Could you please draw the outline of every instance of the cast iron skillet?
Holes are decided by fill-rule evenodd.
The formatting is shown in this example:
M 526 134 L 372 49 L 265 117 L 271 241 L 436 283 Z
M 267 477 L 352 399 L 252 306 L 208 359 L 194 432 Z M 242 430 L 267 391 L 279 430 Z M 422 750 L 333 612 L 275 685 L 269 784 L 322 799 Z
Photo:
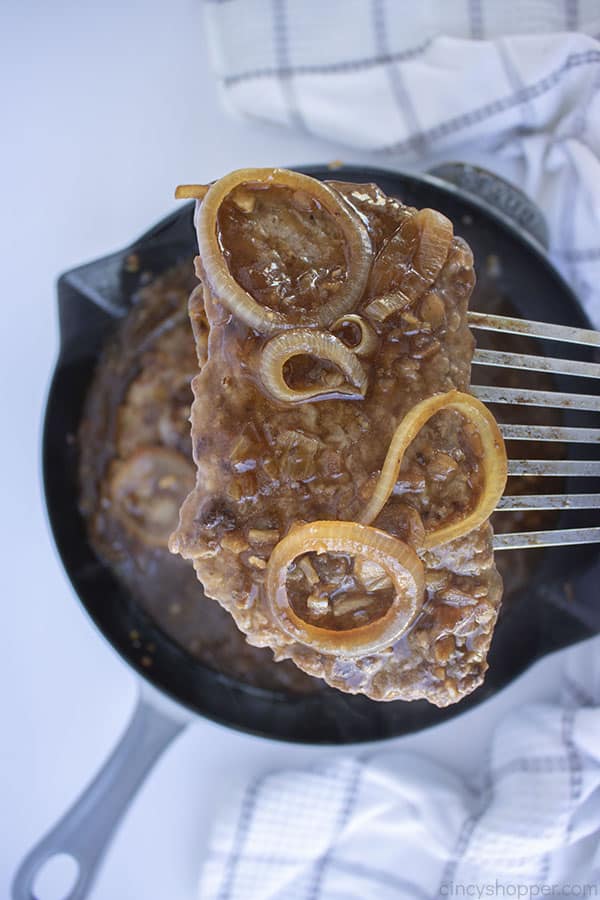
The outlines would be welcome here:
M 485 684 L 459 704 L 440 711 L 424 701 L 377 703 L 361 696 L 349 696 L 329 688 L 310 696 L 294 696 L 248 687 L 203 666 L 177 645 L 147 617 L 91 549 L 78 505 L 76 436 L 88 387 L 102 344 L 129 308 L 141 277 L 127 272 L 126 259 L 136 252 L 142 275 L 156 275 L 196 252 L 191 203 L 184 205 L 124 251 L 63 274 L 58 283 L 60 351 L 47 402 L 43 441 L 43 468 L 48 516 L 58 552 L 78 598 L 101 634 L 144 679 L 141 701 L 123 740 L 97 778 L 66 816 L 26 858 L 14 882 L 13 897 L 30 900 L 34 875 L 53 853 L 71 853 L 79 863 L 79 877 L 68 899 L 84 897 L 114 827 L 153 762 L 194 713 L 235 728 L 286 741 L 338 744 L 378 740 L 419 730 L 464 712 L 497 692 L 541 656 L 596 633 L 600 619 L 593 606 L 593 584 L 600 571 L 597 547 L 590 546 L 538 554 L 536 577 L 495 631 Z M 317 177 L 359 182 L 376 181 L 384 191 L 413 206 L 438 208 L 455 222 L 455 230 L 471 244 L 477 262 L 493 254 L 502 262 L 498 286 L 522 317 L 590 327 L 574 295 L 545 256 L 546 229 L 542 216 L 518 190 L 483 171 L 456 164 L 439 168 L 436 176 L 416 176 L 348 166 L 334 172 L 322 166 L 301 170 Z M 142 668 L 143 646 L 150 642 L 156 647 L 151 669 Z M 142 648 L 136 650 L 129 636 L 137 630 Z

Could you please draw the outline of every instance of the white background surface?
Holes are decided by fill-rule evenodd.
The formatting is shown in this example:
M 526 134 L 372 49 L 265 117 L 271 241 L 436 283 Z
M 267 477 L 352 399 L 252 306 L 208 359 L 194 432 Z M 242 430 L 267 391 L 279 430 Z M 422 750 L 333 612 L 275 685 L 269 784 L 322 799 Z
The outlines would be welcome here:
M 54 552 L 43 511 L 39 466 L 40 427 L 46 389 L 57 347 L 54 280 L 62 270 L 122 247 L 173 208 L 172 193 L 176 182 L 207 181 L 239 166 L 306 163 L 342 157 L 348 161 L 368 158 L 288 132 L 230 119 L 222 109 L 210 74 L 199 0 L 38 4 L 13 0 L 0 11 L 2 127 L 0 144 L 2 296 L 1 340 L 2 437 L 0 441 L 2 584 L 0 796 L 0 896 L 5 897 L 17 861 L 76 797 L 116 741 L 134 704 L 135 677 L 99 636 L 78 606 Z M 124 819 L 91 895 L 96 900 L 131 898 L 181 900 L 194 897 L 207 834 L 225 784 L 238 783 L 260 769 L 301 764 L 331 751 L 289 746 L 242 736 L 198 719 L 165 754 Z M 560 658 L 546 659 L 496 699 L 446 725 L 396 743 L 428 754 L 467 774 L 474 770 L 496 721 L 506 710 L 533 697 L 552 697 L 559 683 Z M 402 162 L 388 158 L 379 163 L 391 167 Z

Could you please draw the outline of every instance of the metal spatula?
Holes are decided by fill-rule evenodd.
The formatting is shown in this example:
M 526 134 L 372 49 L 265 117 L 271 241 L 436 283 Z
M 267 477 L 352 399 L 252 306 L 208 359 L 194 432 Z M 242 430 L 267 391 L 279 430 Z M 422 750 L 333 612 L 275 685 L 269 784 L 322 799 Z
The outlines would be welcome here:
M 469 312 L 468 319 L 470 328 L 504 334 L 518 335 L 600 349 L 600 332 L 584 329 L 474 312 Z M 539 407 L 596 413 L 600 413 L 600 394 L 570 393 L 495 386 L 472 385 L 471 393 L 487 404 L 506 404 L 523 407 Z M 600 363 L 477 348 L 473 358 L 474 365 L 515 369 L 522 371 L 600 379 Z M 600 526 L 494 535 L 495 550 L 600 542 Z M 600 509 L 600 493 L 576 493 L 540 494 L 530 495 L 505 495 L 497 506 L 497 511 Z M 558 427 L 553 425 L 501 424 L 500 428 L 505 440 L 595 444 L 600 444 L 600 427 Z M 600 460 L 572 460 L 510 458 L 508 475 L 591 477 L 600 477 Z

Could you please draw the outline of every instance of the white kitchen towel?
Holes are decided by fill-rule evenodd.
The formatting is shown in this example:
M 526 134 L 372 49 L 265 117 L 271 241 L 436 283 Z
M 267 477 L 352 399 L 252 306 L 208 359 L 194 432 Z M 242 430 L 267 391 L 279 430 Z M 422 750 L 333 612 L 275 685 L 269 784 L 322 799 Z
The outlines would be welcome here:
M 200 900 L 424 900 L 455 897 L 541 897 L 600 897 L 600 637 L 588 642 L 589 653 L 567 651 L 562 704 L 529 704 L 513 711 L 498 725 L 487 759 L 475 783 L 468 785 L 438 764 L 398 750 L 379 752 L 367 758 L 343 756 L 316 769 L 271 773 L 257 779 L 230 805 L 214 829 L 201 881 Z
M 399 0 L 205 0 L 206 21 L 215 70 L 228 106 L 239 113 L 282 124 L 381 156 L 383 165 L 400 167 L 403 161 L 427 161 L 432 155 L 458 158 L 466 147 L 470 161 L 480 153 L 517 162 L 520 184 L 547 214 L 551 228 L 551 254 L 581 297 L 596 325 L 600 327 L 600 0 L 421 0 L 415 4 Z

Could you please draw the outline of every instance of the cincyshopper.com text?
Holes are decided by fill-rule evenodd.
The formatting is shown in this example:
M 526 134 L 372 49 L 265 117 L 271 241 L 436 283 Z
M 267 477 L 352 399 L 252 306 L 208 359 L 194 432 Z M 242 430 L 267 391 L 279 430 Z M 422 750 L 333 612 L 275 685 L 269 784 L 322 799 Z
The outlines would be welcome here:
M 524 899 L 545 897 L 570 898 L 591 898 L 600 897 L 600 884 L 576 882 L 559 884 L 528 884 L 515 882 L 509 883 L 502 883 L 496 882 L 461 883 L 457 882 L 443 882 L 439 891 L 442 897 L 455 898 L 475 898 L 481 900 L 488 897 Z

